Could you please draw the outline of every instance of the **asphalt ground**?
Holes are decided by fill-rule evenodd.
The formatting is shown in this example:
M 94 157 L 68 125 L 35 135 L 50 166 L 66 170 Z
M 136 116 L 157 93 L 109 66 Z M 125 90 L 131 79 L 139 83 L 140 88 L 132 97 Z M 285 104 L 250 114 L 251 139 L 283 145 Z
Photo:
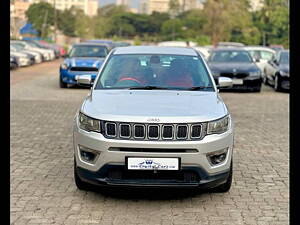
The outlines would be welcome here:
M 97 190 L 88 192 L 78 190 L 75 185 L 73 175 L 72 122 L 75 113 L 88 93 L 89 89 L 76 88 L 60 89 L 58 83 L 58 70 L 61 60 L 54 61 L 12 71 L 11 75 L 10 163 L 10 214 L 11 224 L 117 224 L 137 224 L 166 225 L 189 224 L 214 225 L 218 224 L 266 225 L 285 225 L 289 223 L 289 93 L 276 93 L 271 87 L 263 86 L 261 93 L 220 92 L 235 121 L 235 138 L 233 174 L 233 182 L 231 190 L 227 193 L 215 193 L 179 190 L 168 191 L 158 190 L 134 190 L 112 189 L 104 191 Z

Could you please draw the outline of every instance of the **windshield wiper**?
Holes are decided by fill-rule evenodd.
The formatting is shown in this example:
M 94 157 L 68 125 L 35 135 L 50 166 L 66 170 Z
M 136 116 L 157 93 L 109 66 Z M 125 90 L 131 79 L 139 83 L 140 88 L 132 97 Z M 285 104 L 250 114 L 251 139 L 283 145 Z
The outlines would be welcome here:
M 129 87 L 130 90 L 140 89 L 141 90 L 146 90 L 161 89 L 159 90 L 169 89 L 167 88 L 155 86 L 137 86 L 135 87 Z
M 208 88 L 215 88 L 212 86 L 196 86 L 186 89 L 188 90 L 192 90 L 192 91 L 196 90 L 200 90 Z

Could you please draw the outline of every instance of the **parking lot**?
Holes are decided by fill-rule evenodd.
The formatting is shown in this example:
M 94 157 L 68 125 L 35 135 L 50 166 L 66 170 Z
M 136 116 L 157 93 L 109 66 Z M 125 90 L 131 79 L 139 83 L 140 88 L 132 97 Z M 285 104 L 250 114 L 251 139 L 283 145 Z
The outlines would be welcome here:
M 79 191 L 74 184 L 73 173 L 72 121 L 76 111 L 89 90 L 78 88 L 60 89 L 58 81 L 58 70 L 62 59 L 23 68 L 11 72 L 11 147 L 10 152 L 11 198 L 11 224 L 149 224 L 153 225 L 190 224 L 213 225 L 217 224 L 274 225 L 289 225 L 289 94 L 275 92 L 271 87 L 263 86 L 261 93 L 220 92 L 235 121 L 235 130 L 234 167 L 233 185 L 228 193 L 220 194 L 207 192 L 203 193 L 191 192 L 185 193 L 178 190 L 170 192 L 158 191 L 121 191 L 116 195 L 117 190 L 113 190 L 109 193 Z

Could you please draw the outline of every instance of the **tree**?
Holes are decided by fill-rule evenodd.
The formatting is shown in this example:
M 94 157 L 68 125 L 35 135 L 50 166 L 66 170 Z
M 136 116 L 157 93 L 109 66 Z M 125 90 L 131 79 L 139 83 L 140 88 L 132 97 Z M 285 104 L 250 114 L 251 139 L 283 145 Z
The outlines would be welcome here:
M 263 39 L 261 42 L 264 44 L 284 44 L 287 48 L 289 45 L 289 7 L 288 2 L 280 0 L 266 0 L 264 6 L 261 11 L 253 15 L 253 20 L 255 25 L 259 30 Z
M 229 40 L 231 36 L 231 32 L 233 29 L 242 31 L 242 28 L 248 27 L 251 22 L 251 18 L 250 14 L 248 10 L 249 6 L 248 2 L 245 0 L 208 0 L 204 5 L 204 14 L 207 19 L 207 23 L 205 25 L 203 29 L 205 33 L 210 36 L 212 41 L 213 45 L 215 45 L 220 41 Z
M 76 36 L 75 32 L 76 28 L 75 24 L 76 16 L 73 10 L 74 9 L 67 9 L 61 12 L 59 10 L 58 17 L 58 28 L 62 31 L 64 35 L 73 37 Z
M 38 3 L 30 5 L 30 6 L 26 12 L 26 16 L 28 20 L 39 33 L 42 37 L 46 37 L 49 35 L 50 31 L 50 26 L 54 25 L 54 9 L 51 4 L 43 2 L 39 3 Z
M 170 39 L 174 40 L 177 38 L 182 38 L 182 32 L 183 24 L 181 20 L 179 19 L 172 19 L 165 21 L 162 26 L 161 32 L 164 37 L 163 39 L 166 40 L 170 40 Z

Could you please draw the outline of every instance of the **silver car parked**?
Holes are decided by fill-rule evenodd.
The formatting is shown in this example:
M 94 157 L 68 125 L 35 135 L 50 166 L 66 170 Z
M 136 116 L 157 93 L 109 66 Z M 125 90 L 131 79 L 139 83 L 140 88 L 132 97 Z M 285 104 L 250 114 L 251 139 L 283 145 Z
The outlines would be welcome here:
M 232 160 L 234 129 L 232 118 L 225 104 L 220 96 L 216 85 L 207 65 L 200 54 L 195 49 L 179 47 L 134 46 L 113 49 L 108 56 L 100 69 L 91 91 L 82 104 L 74 119 L 73 132 L 74 156 L 74 174 L 77 188 L 87 190 L 92 185 L 150 187 L 188 187 L 211 188 L 215 191 L 224 192 L 230 190 L 232 179 Z M 90 84 L 91 78 L 88 74 L 77 77 L 80 85 Z M 232 86 L 232 79 L 219 77 L 219 86 Z

